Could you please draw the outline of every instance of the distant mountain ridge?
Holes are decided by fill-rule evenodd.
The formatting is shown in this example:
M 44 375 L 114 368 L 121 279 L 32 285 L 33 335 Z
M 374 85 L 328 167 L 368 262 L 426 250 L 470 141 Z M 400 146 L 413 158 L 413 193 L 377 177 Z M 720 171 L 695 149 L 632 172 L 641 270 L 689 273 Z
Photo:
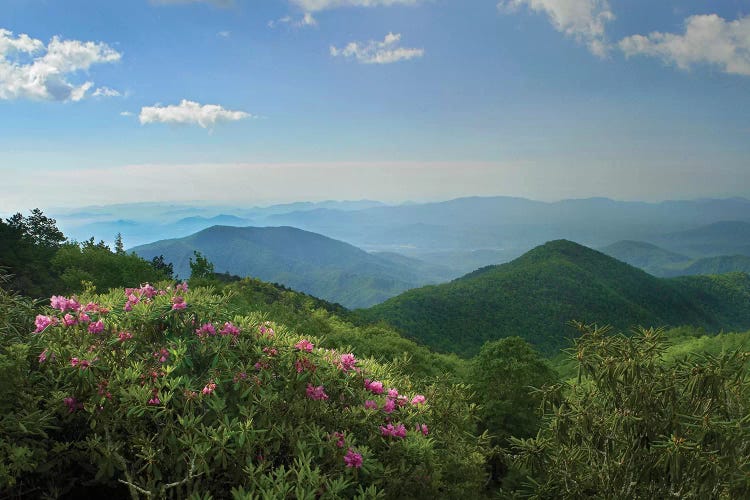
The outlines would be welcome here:
M 356 313 L 365 321 L 385 320 L 407 335 L 435 348 L 473 356 L 485 341 L 516 335 L 521 336 L 545 352 L 552 353 L 568 344 L 567 336 L 572 332 L 566 325 L 571 320 L 611 325 L 626 330 L 635 325 L 656 326 L 697 325 L 712 330 L 750 327 L 750 276 L 740 274 L 660 279 L 597 251 L 566 240 L 547 242 L 506 264 L 482 268 L 449 283 L 410 290 L 383 303 Z
M 265 281 L 276 282 L 332 302 L 337 302 L 349 307 L 365 307 L 379 302 L 410 288 L 433 282 L 436 278 L 426 270 L 414 265 L 415 261 L 400 262 L 391 256 L 373 255 L 351 245 L 314 233 L 291 227 L 240 227 L 214 226 L 183 238 L 160 241 L 132 248 L 137 254 L 147 259 L 160 255 L 174 264 L 175 272 L 184 277 L 190 274 L 189 261 L 195 251 L 199 251 L 213 263 L 217 272 L 227 272 L 240 276 L 252 276 Z

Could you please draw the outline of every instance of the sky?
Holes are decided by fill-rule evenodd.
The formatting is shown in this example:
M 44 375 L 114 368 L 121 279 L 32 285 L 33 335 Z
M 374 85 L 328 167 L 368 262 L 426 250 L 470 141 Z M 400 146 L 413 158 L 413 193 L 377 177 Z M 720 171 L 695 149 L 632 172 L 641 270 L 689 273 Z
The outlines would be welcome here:
M 310 0 L 0 0 L 0 212 L 55 207 L 147 201 L 210 201 L 251 205 L 306 200 L 370 198 L 389 202 L 438 200 L 471 195 L 512 195 L 544 200 L 601 196 L 635 201 L 750 195 L 750 2 L 744 0 Z

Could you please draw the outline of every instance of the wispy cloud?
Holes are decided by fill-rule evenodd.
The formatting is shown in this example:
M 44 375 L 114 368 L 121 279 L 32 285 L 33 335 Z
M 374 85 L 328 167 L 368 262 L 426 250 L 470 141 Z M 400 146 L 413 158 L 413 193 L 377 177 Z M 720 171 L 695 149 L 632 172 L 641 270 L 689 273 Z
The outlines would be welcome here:
M 119 116 L 127 117 L 134 116 L 134 113 L 133 113 L 129 111 L 123 111 L 119 113 L 121 115 Z
M 275 28 L 284 25 L 296 28 L 311 27 L 318 25 L 317 21 L 310 12 L 306 12 L 302 17 L 297 19 L 290 16 L 285 16 L 279 19 L 269 21 L 267 25 L 271 28 Z
M 605 34 L 606 24 L 615 18 L 606 0 L 500 0 L 497 6 L 500 11 L 506 13 L 514 13 L 524 6 L 534 12 L 546 14 L 551 24 L 559 31 L 586 45 L 593 54 L 599 57 L 605 57 L 609 49 Z
M 750 76 L 750 15 L 730 22 L 714 14 L 710 15 L 695 15 L 686 19 L 684 33 L 680 34 L 653 32 L 645 36 L 635 35 L 627 37 L 619 42 L 619 47 L 627 57 L 641 55 L 657 57 L 669 64 L 673 64 L 681 69 L 686 70 L 697 64 L 708 64 L 717 66 L 726 73 Z
M 96 89 L 92 95 L 96 97 L 119 97 L 123 95 L 118 91 L 109 87 L 103 86 Z
M 229 31 L 220 31 L 217 33 L 217 37 L 224 38 L 228 38 L 231 36 L 231 32 Z
M 334 57 L 341 57 L 353 59 L 365 64 L 386 64 L 421 57 L 424 55 L 424 49 L 418 48 L 413 48 L 399 47 L 401 34 L 388 33 L 385 37 L 383 41 L 351 42 L 341 49 L 334 46 L 330 46 L 330 54 Z
M 299 7 L 307 12 L 314 12 L 343 7 L 372 7 L 402 5 L 417 5 L 424 0 L 290 0 L 291 3 Z
M 228 110 L 219 105 L 202 105 L 195 101 L 183 100 L 177 105 L 171 105 L 165 106 L 157 105 L 142 108 L 139 115 L 139 120 L 141 124 L 161 123 L 187 125 L 198 125 L 203 128 L 213 129 L 218 123 L 236 121 L 252 117 L 248 112 Z
M 46 45 L 40 40 L 32 38 L 25 34 L 14 36 L 12 31 L 0 29 L 0 99 L 28 99 L 58 101 L 78 101 L 86 97 L 88 91 L 94 86 L 94 82 L 73 83 L 69 80 L 76 73 L 89 70 L 94 64 L 111 63 L 120 60 L 122 55 L 104 43 L 97 42 L 72 40 L 62 40 L 56 36 Z

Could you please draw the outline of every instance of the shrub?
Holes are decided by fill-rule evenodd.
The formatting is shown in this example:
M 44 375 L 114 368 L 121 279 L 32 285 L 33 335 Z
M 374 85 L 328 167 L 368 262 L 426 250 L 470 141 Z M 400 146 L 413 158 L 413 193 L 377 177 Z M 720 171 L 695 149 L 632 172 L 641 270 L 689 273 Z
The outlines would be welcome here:
M 480 495 L 484 480 L 483 465 L 488 451 L 487 439 L 474 436 L 474 410 L 464 386 L 438 382 L 419 387 L 387 366 L 368 359 L 358 359 L 349 351 L 315 348 L 318 338 L 301 336 L 255 315 L 236 315 L 226 307 L 230 298 L 206 288 L 189 289 L 183 284 L 159 289 L 149 285 L 96 296 L 89 292 L 79 297 L 52 297 L 49 307 L 36 317 L 35 328 L 14 351 L 11 362 L 0 358 L 0 369 L 13 371 L 10 384 L 26 379 L 28 398 L 17 398 L 17 387 L 6 385 L 2 396 L 7 416 L 35 408 L 37 425 L 28 427 L 24 418 L 13 433 L 2 426 L 1 489 L 16 495 L 33 489 L 55 496 L 73 491 L 90 493 L 94 487 L 132 495 L 186 497 L 197 493 L 240 498 L 333 498 L 456 497 Z

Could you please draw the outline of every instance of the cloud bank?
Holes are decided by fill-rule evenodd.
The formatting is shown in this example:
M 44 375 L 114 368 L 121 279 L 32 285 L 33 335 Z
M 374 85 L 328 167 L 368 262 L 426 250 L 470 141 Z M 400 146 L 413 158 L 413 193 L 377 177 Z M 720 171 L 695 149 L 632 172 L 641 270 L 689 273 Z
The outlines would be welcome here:
M 661 58 L 665 63 L 675 65 L 685 71 L 698 64 L 707 64 L 716 66 L 726 73 L 750 76 L 750 15 L 733 21 L 727 21 L 715 14 L 710 15 L 695 15 L 686 19 L 684 33 L 680 34 L 653 32 L 647 35 L 635 35 L 625 38 L 619 42 L 619 47 L 627 57 L 641 55 Z
M 89 90 L 94 86 L 93 82 L 74 83 L 70 81 L 72 76 L 81 71 L 88 71 L 94 64 L 112 63 L 120 60 L 122 55 L 104 43 L 97 42 L 72 40 L 62 40 L 56 36 L 46 45 L 40 40 L 32 38 L 25 34 L 14 36 L 12 31 L 0 29 L 0 99 L 10 100 L 19 99 L 58 101 L 78 101 L 86 97 Z M 101 86 L 94 94 L 100 96 L 107 96 L 116 91 Z
M 162 123 L 188 125 L 198 125 L 203 128 L 213 129 L 218 123 L 236 121 L 251 117 L 248 112 L 228 110 L 219 105 L 201 105 L 200 103 L 183 99 L 178 105 L 172 105 L 164 106 L 158 105 L 142 108 L 139 115 L 140 124 Z
M 342 57 L 350 59 L 354 59 L 363 64 L 387 64 L 415 58 L 422 57 L 424 53 L 424 49 L 418 48 L 412 48 L 398 47 L 401 38 L 401 34 L 388 33 L 382 42 L 371 40 L 363 43 L 357 42 L 351 42 L 342 48 L 338 48 L 332 45 L 329 50 L 332 57 Z

